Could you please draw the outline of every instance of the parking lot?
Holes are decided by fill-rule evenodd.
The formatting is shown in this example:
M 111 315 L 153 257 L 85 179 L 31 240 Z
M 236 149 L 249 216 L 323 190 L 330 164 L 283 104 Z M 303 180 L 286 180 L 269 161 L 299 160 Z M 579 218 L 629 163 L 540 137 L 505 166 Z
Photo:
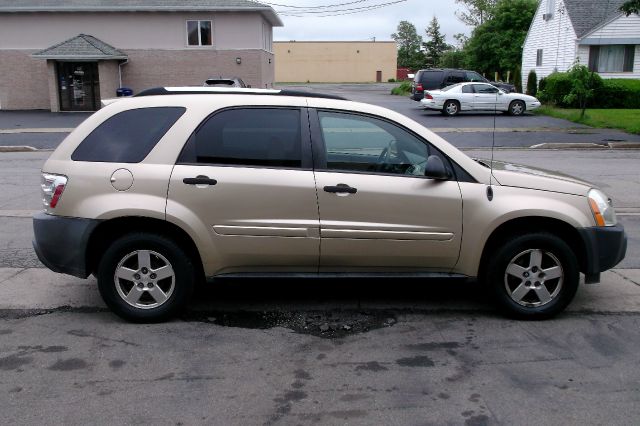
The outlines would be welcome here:
M 614 149 L 572 150 L 522 149 L 541 143 L 606 143 L 613 140 L 634 142 L 640 138 L 615 131 L 589 129 L 555 119 L 531 115 L 516 117 L 470 114 L 449 118 L 419 109 L 414 101 L 387 95 L 389 84 L 312 86 L 299 89 L 329 92 L 391 108 L 416 119 L 473 156 L 489 158 L 495 117 L 496 159 L 543 167 L 595 182 L 612 197 L 630 238 L 627 258 L 613 271 L 605 273 L 601 285 L 583 285 L 567 313 L 547 322 L 510 321 L 495 313 L 483 288 L 475 282 L 425 283 L 418 280 L 310 280 L 226 281 L 199 288 L 189 310 L 180 319 L 160 325 L 127 325 L 106 310 L 98 295 L 94 279 L 82 280 L 52 273 L 41 266 L 31 248 L 31 215 L 40 208 L 39 171 L 49 152 L 0 153 L 0 176 L 4 184 L 0 207 L 0 398 L 6 423 L 259 424 L 629 424 L 640 417 L 640 235 L 639 151 Z M 85 115 L 0 113 L 0 145 L 24 145 L 52 149 Z M 17 132 L 26 128 L 46 131 Z

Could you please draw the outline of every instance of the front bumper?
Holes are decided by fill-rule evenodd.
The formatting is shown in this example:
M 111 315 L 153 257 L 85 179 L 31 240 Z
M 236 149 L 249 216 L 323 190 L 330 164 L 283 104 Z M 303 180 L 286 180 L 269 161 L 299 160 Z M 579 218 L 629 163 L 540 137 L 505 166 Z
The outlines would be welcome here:
M 626 254 L 627 244 L 627 238 L 622 225 L 619 224 L 614 226 L 582 228 L 578 229 L 584 244 L 586 257 L 582 272 L 584 272 L 586 283 L 598 282 L 600 273 L 613 267 L 623 260 Z
M 531 111 L 532 110 L 538 109 L 541 105 L 542 104 L 538 101 L 533 101 L 535 102 L 528 102 L 527 105 L 527 110 Z
M 40 261 L 48 268 L 55 272 L 71 275 L 81 278 L 85 278 L 92 272 L 88 270 L 87 259 L 87 250 L 90 236 L 100 221 L 92 219 L 63 217 L 51 215 L 41 212 L 33 217 L 34 238 L 33 247 Z

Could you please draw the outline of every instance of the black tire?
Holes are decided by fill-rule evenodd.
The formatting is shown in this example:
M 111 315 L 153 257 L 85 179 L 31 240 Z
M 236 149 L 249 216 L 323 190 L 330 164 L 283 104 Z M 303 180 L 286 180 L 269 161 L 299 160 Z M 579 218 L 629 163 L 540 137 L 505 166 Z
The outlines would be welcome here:
M 449 116 L 455 116 L 459 114 L 460 110 L 460 104 L 458 101 L 452 100 L 448 100 L 443 104 L 442 114 Z
M 107 249 L 99 262 L 97 274 L 99 291 L 105 303 L 115 314 L 128 321 L 139 323 L 161 322 L 171 318 L 185 308 L 192 294 L 196 277 L 196 270 L 188 254 L 171 239 L 164 236 L 148 233 L 132 233 L 115 240 Z M 115 274 L 119 266 L 134 270 L 140 267 L 139 256 L 149 250 L 150 265 L 144 275 L 140 276 L 142 269 L 138 271 L 136 281 L 118 278 L 117 284 Z M 125 300 L 125 292 L 131 283 L 130 291 L 138 291 L 141 295 L 135 304 L 139 305 L 147 304 L 144 308 L 134 306 Z M 166 264 L 170 267 L 171 277 L 165 278 L 154 277 L 154 267 L 159 268 Z M 152 294 L 161 294 L 164 299 L 160 304 Z M 155 284 L 150 278 L 158 278 Z M 148 279 L 150 283 L 141 283 Z M 160 288 L 163 293 L 156 293 Z
M 524 114 L 526 110 L 526 106 L 524 102 L 519 100 L 515 100 L 510 103 L 508 113 L 513 116 L 520 116 Z
M 565 309 L 575 296 L 579 282 L 579 271 L 578 262 L 574 253 L 565 241 L 551 234 L 541 232 L 522 235 L 506 240 L 493 253 L 487 265 L 484 279 L 489 288 L 493 291 L 498 307 L 507 315 L 514 318 L 532 320 L 539 320 L 551 318 Z M 541 269 L 531 268 L 534 252 L 540 253 Z M 539 278 L 547 271 L 552 271 L 553 264 L 558 264 L 562 270 L 553 269 L 553 273 L 549 272 L 546 278 Z M 517 270 L 523 276 L 507 274 L 507 267 L 511 267 L 510 271 Z M 561 278 L 550 279 L 550 276 L 561 272 Z M 539 293 L 545 297 L 551 297 L 545 304 Z M 529 261 L 527 265 L 527 254 Z

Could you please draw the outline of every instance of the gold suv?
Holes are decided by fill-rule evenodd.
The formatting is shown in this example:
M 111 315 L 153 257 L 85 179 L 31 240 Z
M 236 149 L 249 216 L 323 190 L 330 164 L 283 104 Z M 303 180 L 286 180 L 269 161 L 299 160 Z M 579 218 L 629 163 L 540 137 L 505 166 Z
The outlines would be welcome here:
M 587 182 L 501 162 L 490 165 L 470 158 L 425 127 L 393 111 L 332 96 L 273 90 L 196 88 L 156 88 L 106 106 L 77 127 L 53 153 L 42 169 L 43 212 L 34 216 L 35 249 L 41 261 L 52 270 L 84 278 L 95 273 L 103 300 L 115 313 L 128 320 L 140 322 L 166 320 L 186 305 L 195 283 L 214 277 L 332 276 L 478 278 L 494 293 L 499 306 L 513 317 L 542 319 L 562 311 L 574 297 L 582 271 L 586 282 L 598 282 L 600 272 L 615 266 L 626 254 L 626 237 L 608 197 Z

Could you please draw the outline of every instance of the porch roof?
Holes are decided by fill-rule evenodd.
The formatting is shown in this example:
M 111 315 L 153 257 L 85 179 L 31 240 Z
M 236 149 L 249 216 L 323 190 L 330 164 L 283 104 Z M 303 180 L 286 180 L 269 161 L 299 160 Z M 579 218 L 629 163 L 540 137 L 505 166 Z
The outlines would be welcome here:
M 41 51 L 32 54 L 31 57 L 42 59 L 67 60 L 125 60 L 129 58 L 125 53 L 102 41 L 90 35 L 80 34 L 79 35 L 54 45 Z

